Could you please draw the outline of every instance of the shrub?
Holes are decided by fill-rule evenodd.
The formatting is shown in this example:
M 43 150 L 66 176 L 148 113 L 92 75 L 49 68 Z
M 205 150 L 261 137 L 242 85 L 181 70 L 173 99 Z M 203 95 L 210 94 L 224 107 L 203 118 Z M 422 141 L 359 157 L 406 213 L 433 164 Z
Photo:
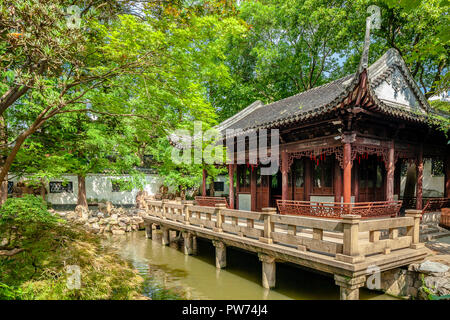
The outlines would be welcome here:
M 77 226 L 71 225 L 48 212 L 46 204 L 38 197 L 27 195 L 22 198 L 8 199 L 0 209 L 0 235 L 1 247 L 10 249 L 19 248 L 23 251 L 12 256 L 0 256 L 0 299 L 132 299 L 139 294 L 140 285 L 143 280 L 129 264 L 120 258 L 112 251 L 101 245 L 99 237 L 91 234 Z M 80 267 L 81 275 L 81 289 L 69 289 L 66 284 L 69 276 L 66 271 L 67 265 L 76 265 Z

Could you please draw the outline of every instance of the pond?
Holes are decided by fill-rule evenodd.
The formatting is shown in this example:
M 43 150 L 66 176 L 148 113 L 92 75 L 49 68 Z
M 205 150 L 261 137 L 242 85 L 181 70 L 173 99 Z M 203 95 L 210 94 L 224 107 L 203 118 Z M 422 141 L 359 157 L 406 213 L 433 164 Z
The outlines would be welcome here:
M 227 268 L 220 270 L 215 268 L 215 249 L 210 241 L 198 239 L 198 253 L 194 256 L 185 256 L 175 241 L 169 246 L 162 246 L 160 241 L 147 239 L 144 230 L 120 236 L 111 236 L 108 241 L 119 250 L 120 255 L 131 262 L 136 269 L 144 276 L 148 276 L 151 280 L 145 294 L 153 298 L 156 291 L 162 288 L 168 292 L 173 292 L 186 299 L 215 299 L 224 300 L 247 299 L 269 299 L 278 300 L 295 299 L 299 300 L 312 299 L 339 299 L 339 288 L 335 284 L 333 278 L 303 270 L 292 265 L 277 263 L 277 271 L 276 288 L 271 290 L 265 289 L 261 286 L 261 263 L 255 255 L 232 248 L 227 248 Z M 364 289 L 360 289 L 360 299 L 393 299 L 393 297 Z

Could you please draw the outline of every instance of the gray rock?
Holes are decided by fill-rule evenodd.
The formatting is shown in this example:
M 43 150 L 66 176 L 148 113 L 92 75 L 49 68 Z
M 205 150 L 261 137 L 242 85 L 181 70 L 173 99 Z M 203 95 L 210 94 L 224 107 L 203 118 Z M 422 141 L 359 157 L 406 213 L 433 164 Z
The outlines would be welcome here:
M 95 217 L 91 217 L 93 218 L 89 218 L 88 221 L 90 223 L 97 223 L 99 220 L 99 218 Z
M 449 267 L 443 264 L 436 262 L 428 261 L 428 260 L 420 264 L 418 271 L 419 271 L 426 274 L 439 273 L 444 273 L 448 271 L 449 269 Z

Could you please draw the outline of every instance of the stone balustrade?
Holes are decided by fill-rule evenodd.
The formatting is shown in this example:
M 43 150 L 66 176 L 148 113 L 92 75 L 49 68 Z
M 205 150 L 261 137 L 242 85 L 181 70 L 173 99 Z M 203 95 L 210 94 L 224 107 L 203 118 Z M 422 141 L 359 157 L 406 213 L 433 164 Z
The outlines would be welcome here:
M 343 297 L 353 297 L 356 293 L 352 292 L 360 286 L 361 279 L 366 277 L 363 273 L 353 271 L 359 268 L 367 268 L 366 258 L 373 264 L 374 256 L 386 259 L 392 254 L 403 249 L 419 249 L 424 245 L 419 243 L 420 212 L 408 209 L 405 217 L 364 219 L 357 215 L 343 215 L 340 220 L 314 217 L 282 215 L 277 214 L 275 208 L 263 208 L 262 212 L 258 212 L 228 209 L 225 204 L 218 204 L 214 207 L 193 205 L 192 201 L 152 201 L 148 200 L 146 204 L 150 225 L 157 224 L 162 230 L 162 242 L 167 245 L 169 241 L 169 229 L 177 230 L 182 232 L 185 245 L 185 254 L 192 254 L 192 247 L 196 245 L 195 240 L 198 235 L 212 240 L 216 249 L 216 267 L 221 268 L 226 267 L 226 243 L 246 249 L 258 253 L 263 264 L 263 284 L 269 288 L 275 286 L 275 261 L 281 257 L 287 261 L 305 265 L 305 259 L 312 259 L 313 263 L 306 263 L 309 267 L 317 265 L 319 270 L 335 274 L 337 283 L 351 294 L 343 293 Z M 342 277 L 348 277 L 357 279 L 358 286 L 353 284 L 344 288 Z M 340 268 L 344 268 L 346 272 L 335 272 Z M 418 252 L 413 257 L 423 254 Z
M 180 203 L 164 200 L 160 201 L 147 201 L 148 213 L 161 218 L 209 229 L 219 233 L 223 232 L 258 240 L 268 244 L 274 243 L 296 248 L 300 251 L 312 251 L 335 256 L 336 260 L 352 263 L 364 260 L 365 256 L 376 254 L 388 254 L 394 250 L 411 247 L 419 247 L 417 236 L 419 229 L 420 215 L 414 210 L 408 210 L 405 217 L 362 220 L 356 215 L 343 215 L 341 220 L 300 216 L 278 215 L 275 208 L 264 208 L 262 212 L 257 212 L 229 209 L 223 204 L 218 204 L 214 207 L 195 206 L 189 201 Z M 405 228 L 409 231 L 403 236 L 399 236 L 399 228 Z M 388 238 L 384 239 L 380 236 L 384 230 L 388 231 Z M 369 233 L 368 239 L 361 239 L 361 233 Z

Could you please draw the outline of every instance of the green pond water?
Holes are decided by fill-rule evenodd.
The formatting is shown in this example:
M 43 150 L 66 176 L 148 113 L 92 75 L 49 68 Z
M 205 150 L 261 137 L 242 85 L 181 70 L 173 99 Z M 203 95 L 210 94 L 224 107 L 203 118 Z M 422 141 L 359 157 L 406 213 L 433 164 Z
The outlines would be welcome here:
M 198 239 L 198 254 L 194 256 L 185 256 L 175 241 L 169 246 L 162 246 L 159 241 L 146 239 L 144 230 L 121 236 L 111 236 L 108 241 L 119 250 L 122 257 L 130 261 L 137 270 L 144 276 L 149 276 L 152 280 L 146 289 L 146 294 L 150 296 L 154 295 L 154 290 L 164 289 L 178 294 L 187 299 L 219 299 L 223 300 L 244 299 L 258 300 L 263 299 L 339 299 L 339 289 L 335 284 L 333 278 L 309 272 L 287 264 L 277 263 L 277 271 L 276 288 L 271 290 L 264 289 L 261 285 L 261 264 L 256 255 L 231 248 L 227 248 L 227 269 L 218 270 L 215 266 L 215 249 L 210 241 Z M 393 299 L 392 297 L 363 289 L 361 289 L 360 299 Z

